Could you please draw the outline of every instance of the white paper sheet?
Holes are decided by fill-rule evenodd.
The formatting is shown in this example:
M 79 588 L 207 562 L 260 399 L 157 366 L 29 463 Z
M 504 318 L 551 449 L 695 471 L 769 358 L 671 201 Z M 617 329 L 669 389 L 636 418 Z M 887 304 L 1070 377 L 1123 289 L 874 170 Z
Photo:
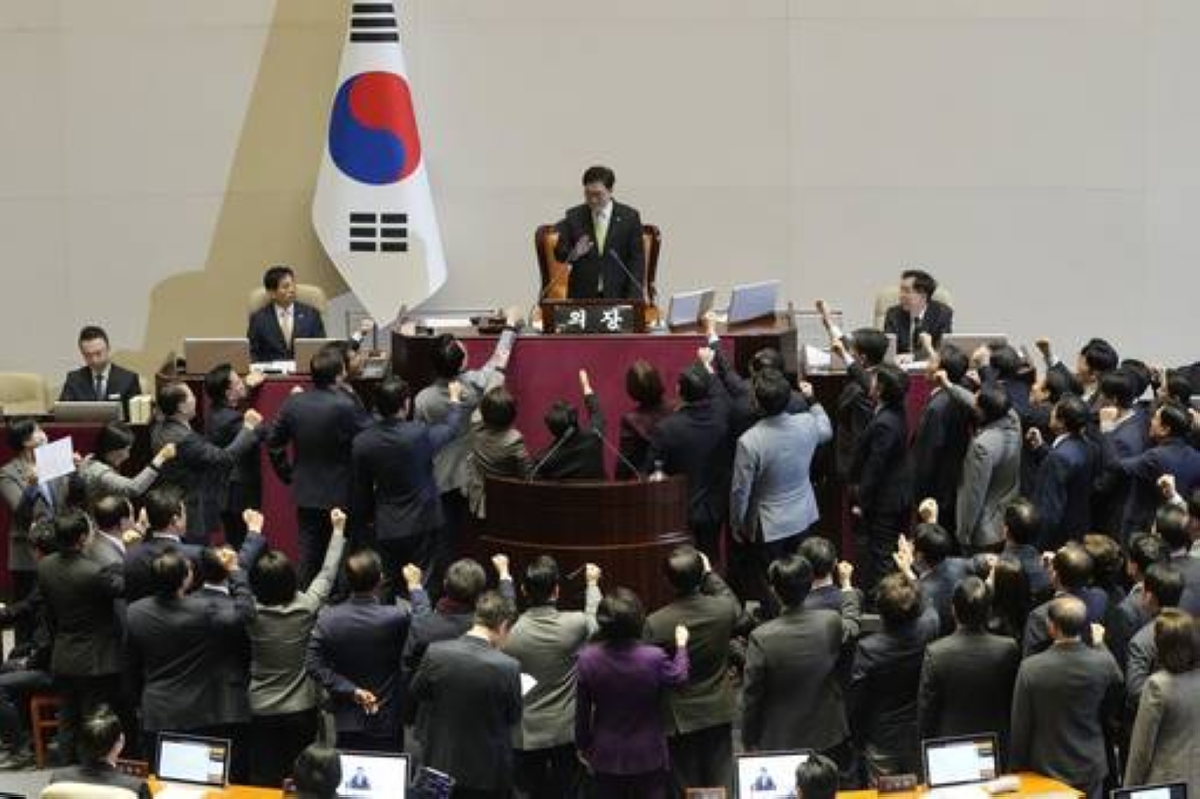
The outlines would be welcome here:
M 522 696 L 524 696 L 537 685 L 537 680 L 529 674 L 521 673 L 520 675 L 521 689 Z
M 34 452 L 39 484 L 44 485 L 57 478 L 75 472 L 75 466 L 73 460 L 74 451 L 72 438 L 68 436 L 37 447 Z

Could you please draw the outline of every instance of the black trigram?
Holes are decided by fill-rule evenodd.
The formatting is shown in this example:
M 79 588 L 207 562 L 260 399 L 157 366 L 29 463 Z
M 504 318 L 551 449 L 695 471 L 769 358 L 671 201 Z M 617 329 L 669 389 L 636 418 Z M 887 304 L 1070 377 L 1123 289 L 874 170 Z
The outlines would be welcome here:
M 407 234 L 407 213 L 397 213 L 351 212 L 349 217 L 350 221 L 349 250 L 353 252 L 408 252 Z
M 394 4 L 390 2 L 357 2 L 352 5 L 349 38 L 351 42 L 362 43 L 399 42 L 398 24 Z

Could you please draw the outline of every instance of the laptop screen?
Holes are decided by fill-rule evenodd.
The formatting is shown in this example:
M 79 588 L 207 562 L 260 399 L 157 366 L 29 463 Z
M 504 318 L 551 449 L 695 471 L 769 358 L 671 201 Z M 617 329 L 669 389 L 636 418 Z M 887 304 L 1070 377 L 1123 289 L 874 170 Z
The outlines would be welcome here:
M 737 799 L 790 799 L 795 796 L 796 776 L 796 768 L 811 756 L 811 752 L 807 750 L 796 750 L 792 751 L 767 752 L 737 755 Z
M 230 753 L 230 741 L 222 739 L 206 738 L 168 733 L 161 733 L 158 740 L 157 775 L 160 780 L 222 787 L 226 785 Z
M 1138 786 L 1133 786 L 1115 790 L 1112 793 L 1113 799 L 1187 799 L 1187 783 L 1180 782 L 1165 784 Z
M 389 755 L 365 752 L 339 751 L 342 776 L 342 781 L 336 796 L 348 799 L 406 799 L 408 779 L 408 758 L 404 755 Z
M 997 778 L 999 774 L 997 740 L 995 735 L 989 733 L 954 738 L 934 739 L 923 741 L 922 748 L 927 784 L 930 788 L 984 782 Z

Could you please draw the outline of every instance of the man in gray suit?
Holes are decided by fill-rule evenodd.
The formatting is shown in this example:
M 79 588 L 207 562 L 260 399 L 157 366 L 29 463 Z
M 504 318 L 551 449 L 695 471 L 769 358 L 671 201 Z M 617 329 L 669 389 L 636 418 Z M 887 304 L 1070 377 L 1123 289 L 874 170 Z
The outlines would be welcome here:
M 537 681 L 523 696 L 524 711 L 521 724 L 514 729 L 513 746 L 516 752 L 516 784 L 532 799 L 561 799 L 575 794 L 580 776 L 580 767 L 574 744 L 576 657 L 597 627 L 596 612 L 601 599 L 599 567 L 589 563 L 584 566 L 586 586 L 585 609 L 582 613 L 557 610 L 561 576 L 558 564 L 549 556 L 540 556 L 530 563 L 525 572 L 523 587 L 529 606 L 513 627 L 502 650 L 520 663 L 521 671 Z
M 115 566 L 123 572 L 127 547 L 124 536 L 126 531 L 133 529 L 134 513 L 131 503 L 124 497 L 111 494 L 99 498 L 93 506 L 92 517 L 95 527 L 94 531 L 84 544 L 83 554 L 103 567 Z
M 1090 646 L 1081 639 L 1088 625 L 1086 605 L 1073 596 L 1062 596 L 1052 601 L 1049 611 L 1049 629 L 1054 642 L 1048 650 L 1025 659 L 1019 670 L 1013 698 L 1010 758 L 1009 767 L 1011 771 L 1032 771 L 1058 779 L 1087 794 L 1089 799 L 1101 799 L 1104 781 L 1109 772 L 1108 742 L 1119 717 L 1122 693 L 1121 672 L 1110 652 L 1104 646 Z
M 1004 539 L 1004 509 L 1020 493 L 1021 423 L 1003 390 L 986 386 L 973 398 L 968 390 L 951 383 L 944 371 L 939 371 L 935 378 L 939 386 L 960 403 L 974 406 L 977 424 L 977 431 L 967 450 L 960 479 L 956 511 L 956 534 L 964 553 L 997 549 Z

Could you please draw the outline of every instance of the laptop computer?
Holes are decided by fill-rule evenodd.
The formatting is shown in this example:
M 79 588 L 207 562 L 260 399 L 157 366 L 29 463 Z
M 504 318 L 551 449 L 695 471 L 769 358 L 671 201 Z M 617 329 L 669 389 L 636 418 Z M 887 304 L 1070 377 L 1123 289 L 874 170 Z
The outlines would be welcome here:
M 727 316 L 727 323 L 732 325 L 774 315 L 777 303 L 781 281 L 776 279 L 735 286 L 732 290 Z
M 1138 786 L 1128 786 L 1113 790 L 1111 794 L 1112 799 L 1187 799 L 1188 787 L 1185 782 L 1159 784 Z
M 204 374 L 217 366 L 227 363 L 236 371 L 243 374 L 249 370 L 250 359 L 249 342 L 247 338 L 186 338 L 184 342 L 184 357 L 189 374 Z
M 689 326 L 698 324 L 706 313 L 712 309 L 715 296 L 715 290 L 710 288 L 701 290 L 672 294 L 669 301 L 667 316 L 667 325 L 672 328 Z
M 347 799 L 405 799 L 407 792 L 409 763 L 406 755 L 350 751 L 339 750 L 339 756 L 342 774 L 342 781 L 338 788 L 337 797 Z
M 157 799 L 197 799 L 216 789 L 222 789 L 227 785 L 231 750 L 230 740 L 164 732 L 159 734 L 157 745 L 157 777 L 163 788 L 155 795 Z
M 122 402 L 118 401 L 106 400 L 104 401 L 56 401 L 52 407 L 51 414 L 56 422 L 79 422 L 102 423 L 123 420 Z
M 996 733 L 980 733 L 971 735 L 923 740 L 921 744 L 922 758 L 926 783 L 931 793 L 949 793 L 962 794 L 964 788 L 978 787 L 981 795 L 987 795 L 983 790 L 984 784 L 1000 776 L 999 752 Z
M 745 753 L 735 756 L 736 782 L 736 799 L 788 799 L 795 797 L 796 769 L 812 755 L 811 750 L 792 750 L 788 751 Z
M 297 374 L 309 374 L 311 370 L 311 362 L 314 356 L 323 348 L 329 344 L 338 342 L 338 339 L 328 338 L 296 338 L 293 343 L 295 367 L 293 371 Z

